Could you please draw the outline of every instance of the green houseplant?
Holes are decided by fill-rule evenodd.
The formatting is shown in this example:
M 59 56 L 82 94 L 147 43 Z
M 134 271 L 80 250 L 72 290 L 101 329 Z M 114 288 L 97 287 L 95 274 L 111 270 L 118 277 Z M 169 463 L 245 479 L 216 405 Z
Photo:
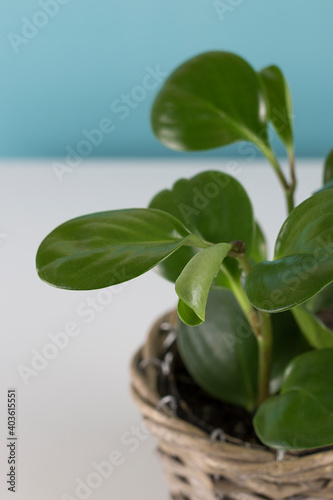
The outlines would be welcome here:
M 325 161 L 323 186 L 300 205 L 294 207 L 294 194 L 296 186 L 291 99 L 287 83 L 281 71 L 274 65 L 257 72 L 242 58 L 228 52 L 208 52 L 187 61 L 168 78 L 155 100 L 152 112 L 152 124 L 155 134 L 166 146 L 179 151 L 194 151 L 220 147 L 239 141 L 251 141 L 262 153 L 273 168 L 285 194 L 288 215 L 277 237 L 273 261 L 267 259 L 264 233 L 256 222 L 249 196 L 237 180 L 220 171 L 206 171 L 190 179 L 181 179 L 171 188 L 157 194 L 146 209 L 131 209 L 91 214 L 71 220 L 54 229 L 42 242 L 37 253 L 37 269 L 41 279 L 57 287 L 75 290 L 90 290 L 118 284 L 136 277 L 155 267 L 167 279 L 175 282 L 179 316 L 177 346 L 184 364 L 197 384 L 217 400 L 242 408 L 251 416 L 258 440 L 271 449 L 310 450 L 333 445 L 333 194 L 333 152 Z M 272 148 L 268 131 L 270 125 L 285 147 L 289 162 L 289 175 L 284 173 Z

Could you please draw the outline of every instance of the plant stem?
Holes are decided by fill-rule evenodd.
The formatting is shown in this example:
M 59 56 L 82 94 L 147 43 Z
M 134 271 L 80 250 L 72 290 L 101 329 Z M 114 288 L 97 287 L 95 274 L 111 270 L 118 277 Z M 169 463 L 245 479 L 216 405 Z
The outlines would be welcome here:
M 288 151 L 288 155 L 290 167 L 291 177 L 291 187 L 293 190 L 294 191 L 296 187 L 297 179 L 296 180 L 295 164 L 295 160 L 294 151 L 291 149 L 292 150 Z
M 276 157 L 271 149 L 264 145 L 260 148 L 264 154 L 273 167 L 279 179 L 284 191 L 286 199 L 288 212 L 289 214 L 294 207 L 294 194 L 296 183 L 294 165 L 294 161 L 290 162 L 291 169 L 292 181 L 290 185 L 288 183 L 282 171 L 279 163 Z M 291 158 L 289 155 L 289 159 Z
M 287 148 L 289 160 L 291 177 L 291 183 L 289 184 L 284 175 L 277 159 L 267 140 L 262 140 L 260 137 L 250 133 L 247 133 L 247 137 L 250 142 L 254 143 L 267 159 L 272 166 L 281 184 L 285 194 L 287 205 L 288 212 L 289 214 L 294 207 L 294 193 L 296 185 L 295 167 L 294 154 L 293 150 L 291 146 Z
M 291 180 L 290 189 L 290 195 L 292 200 L 292 204 L 293 204 L 293 200 L 294 194 L 296 187 L 297 181 L 296 177 L 295 164 L 295 159 L 294 152 L 291 148 L 288 152 L 288 156 L 290 169 Z
M 269 314 L 255 310 L 250 303 L 240 282 L 236 281 L 223 265 L 223 270 L 227 275 L 233 292 L 240 306 L 246 317 L 257 340 L 258 344 L 259 363 L 258 370 L 258 406 L 269 397 L 269 387 L 271 367 L 272 357 L 272 346 L 273 342 L 271 320 Z M 246 258 L 246 266 L 249 271 L 249 264 Z
M 245 276 L 249 273 L 252 267 L 250 262 L 245 254 L 238 256 L 237 259 L 239 263 L 241 268 L 245 274 Z
M 231 286 L 233 292 L 243 312 L 249 321 L 250 325 L 251 323 L 250 318 L 252 318 L 254 310 L 247 298 L 245 293 L 240 283 L 237 283 L 232 277 L 228 276 Z
M 291 178 L 291 183 L 289 184 L 285 177 L 283 173 L 280 165 L 273 151 L 267 142 L 262 140 L 257 137 L 251 135 L 251 138 L 249 138 L 261 151 L 273 167 L 274 170 L 281 184 L 285 194 L 287 205 L 288 212 L 289 214 L 294 207 L 294 193 L 296 185 L 295 168 L 294 159 L 294 155 L 293 150 L 288 148 L 288 154 L 290 166 Z
M 257 338 L 259 350 L 259 366 L 258 389 L 258 406 L 262 404 L 269 396 L 269 386 L 270 374 L 272 358 L 272 346 L 273 342 L 271 320 L 270 315 L 263 312 L 259 312 L 261 323 L 260 334 Z
M 293 209 L 294 208 L 293 193 L 289 191 L 286 192 L 286 196 L 288 212 L 289 214 Z
M 263 151 L 266 157 L 273 167 L 279 179 L 282 186 L 285 191 L 288 191 L 289 187 L 289 185 L 282 171 L 279 163 L 276 157 L 273 152 L 270 148 L 265 148 Z

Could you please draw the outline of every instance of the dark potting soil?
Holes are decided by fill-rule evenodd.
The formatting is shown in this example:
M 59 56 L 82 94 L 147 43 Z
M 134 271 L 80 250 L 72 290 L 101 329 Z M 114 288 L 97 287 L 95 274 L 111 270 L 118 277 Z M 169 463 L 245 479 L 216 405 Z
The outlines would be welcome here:
M 211 434 L 215 431 L 220 430 L 216 437 L 221 438 L 225 435 L 232 438 L 236 441 L 240 441 L 254 445 L 259 445 L 263 446 L 255 434 L 252 423 L 253 416 L 241 407 L 222 402 L 211 396 L 198 386 L 189 373 L 183 363 L 178 353 L 175 342 L 170 351 L 173 355 L 173 360 L 170 367 L 170 372 L 167 376 L 160 374 L 159 389 L 161 397 L 173 395 L 177 403 L 177 407 L 176 412 L 178 417 L 198 427 L 209 434 Z
M 252 420 L 253 416 L 243 408 L 238 406 L 222 402 L 209 395 L 198 386 L 192 378 L 180 360 L 175 367 L 175 379 L 178 392 L 187 409 L 189 418 L 195 416 L 202 424 L 202 428 L 206 430 L 210 433 L 217 429 L 221 429 L 224 434 L 252 444 L 261 444 L 253 430 Z

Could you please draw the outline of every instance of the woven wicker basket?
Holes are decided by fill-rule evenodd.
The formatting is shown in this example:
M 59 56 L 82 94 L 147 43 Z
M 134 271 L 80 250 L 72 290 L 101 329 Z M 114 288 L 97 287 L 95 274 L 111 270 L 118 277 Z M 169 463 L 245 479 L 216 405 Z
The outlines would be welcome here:
M 168 376 L 167 364 L 161 361 L 161 355 L 170 336 L 169 332 L 175 324 L 175 314 L 171 313 L 160 319 L 153 327 L 145 345 L 135 356 L 132 362 L 132 390 L 134 398 L 142 413 L 146 424 L 157 440 L 159 454 L 163 463 L 172 498 L 176 500 L 245 500 L 266 499 L 312 500 L 333 499 L 333 449 L 328 449 L 309 454 L 291 453 L 281 454 L 267 448 L 240 442 L 230 436 L 224 436 L 223 441 L 213 440 L 211 436 L 199 428 L 176 416 L 170 404 L 174 402 L 172 397 L 161 398 L 158 388 L 158 380 L 161 372 Z

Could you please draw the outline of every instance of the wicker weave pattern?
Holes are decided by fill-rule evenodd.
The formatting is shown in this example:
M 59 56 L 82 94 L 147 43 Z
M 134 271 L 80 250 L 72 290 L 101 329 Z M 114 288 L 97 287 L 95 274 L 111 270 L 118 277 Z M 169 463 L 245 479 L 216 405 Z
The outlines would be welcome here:
M 167 478 L 172 498 L 176 500 L 270 500 L 276 499 L 301 500 L 333 500 L 333 450 L 319 452 L 303 456 L 287 453 L 281 462 L 276 460 L 276 453 L 265 449 L 241 446 L 228 442 L 212 442 L 206 434 L 194 426 L 176 417 L 167 406 L 158 411 L 157 407 L 160 397 L 157 391 L 157 369 L 152 365 L 143 370 L 139 368 L 139 361 L 157 356 L 161 344 L 159 327 L 161 320 L 153 327 L 145 347 L 138 352 L 132 361 L 132 390 L 134 398 L 142 413 L 146 423 L 157 440 L 159 453 Z

